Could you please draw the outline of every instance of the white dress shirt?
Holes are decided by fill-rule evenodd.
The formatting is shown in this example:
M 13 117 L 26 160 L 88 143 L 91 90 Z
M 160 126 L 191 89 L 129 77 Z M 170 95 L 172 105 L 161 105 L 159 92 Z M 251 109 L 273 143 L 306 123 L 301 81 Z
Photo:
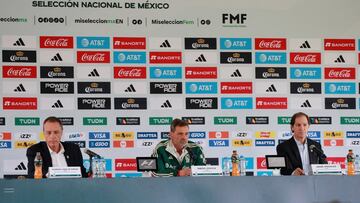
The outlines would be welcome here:
M 60 151 L 57 153 L 49 148 L 49 145 L 48 148 L 51 156 L 52 162 L 52 166 L 55 167 L 67 167 L 67 164 L 64 153 L 65 151 L 63 146 L 60 142 Z
M 309 157 L 308 146 L 307 139 L 306 139 L 304 144 L 303 144 L 295 139 L 295 141 L 297 145 L 301 159 L 302 164 L 305 175 L 309 175 L 310 169 L 310 161 Z

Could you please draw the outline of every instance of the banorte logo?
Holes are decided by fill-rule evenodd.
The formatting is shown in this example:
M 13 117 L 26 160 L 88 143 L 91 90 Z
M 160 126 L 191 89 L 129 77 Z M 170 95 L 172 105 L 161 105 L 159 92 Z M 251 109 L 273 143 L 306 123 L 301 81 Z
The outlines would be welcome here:
M 135 171 L 137 170 L 137 166 L 136 159 L 115 159 L 115 171 Z
M 63 49 L 65 48 L 72 49 L 73 47 L 73 37 L 71 36 L 40 36 L 40 48 L 59 48 Z
M 144 37 L 114 37 L 113 40 L 113 48 L 116 49 L 146 49 L 146 38 Z
M 265 157 L 257 157 L 257 169 L 267 169 L 266 162 L 266 161 Z
M 3 100 L 3 109 L 6 110 L 36 110 L 37 108 L 37 98 L 27 97 L 4 97 Z
M 326 67 L 325 70 L 325 79 L 355 79 L 355 77 L 356 73 L 355 68 L 330 68 Z
M 256 38 L 255 41 L 255 49 L 258 50 L 286 50 L 286 38 Z
M 77 54 L 77 62 L 80 63 L 109 63 L 110 61 L 110 52 L 106 51 L 78 51 Z
M 347 158 L 343 157 L 327 157 L 328 164 L 340 164 L 341 168 L 343 169 L 347 168 L 345 166 L 345 159 Z
M 182 53 L 180 52 L 151 52 L 149 53 L 150 63 L 155 64 L 163 64 L 161 63 L 168 64 L 178 64 L 182 63 Z
M 146 77 L 146 67 L 114 67 L 114 78 L 132 79 L 145 79 Z
M 3 66 L 3 72 L 2 70 L 3 78 L 36 78 L 37 75 L 36 66 Z
M 340 50 L 351 51 L 355 51 L 355 39 L 324 39 L 324 50 Z
M 300 53 L 292 52 L 294 53 L 290 53 L 290 64 L 321 64 L 321 53 Z

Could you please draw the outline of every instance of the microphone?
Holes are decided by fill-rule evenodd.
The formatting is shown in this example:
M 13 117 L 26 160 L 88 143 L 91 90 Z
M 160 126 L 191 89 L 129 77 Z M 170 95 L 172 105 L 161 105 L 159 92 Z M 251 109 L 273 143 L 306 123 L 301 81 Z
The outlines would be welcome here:
M 193 165 L 195 160 L 195 156 L 190 147 L 186 145 L 185 148 L 187 151 L 190 157 L 190 161 L 191 165 Z
M 91 157 L 102 158 L 100 155 L 86 148 L 84 149 L 84 153 L 90 156 Z
M 326 157 L 326 156 L 322 150 L 318 148 L 314 145 L 310 145 L 310 147 L 309 147 L 312 153 L 314 150 L 315 154 L 316 152 L 320 157 L 321 158 L 325 159 Z

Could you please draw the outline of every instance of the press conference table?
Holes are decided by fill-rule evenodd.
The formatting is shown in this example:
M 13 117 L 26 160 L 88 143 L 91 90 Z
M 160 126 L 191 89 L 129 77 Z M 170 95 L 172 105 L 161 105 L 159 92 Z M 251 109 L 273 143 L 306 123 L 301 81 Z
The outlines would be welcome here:
M 207 203 L 211 202 L 274 203 L 321 203 L 330 202 L 334 203 L 341 202 L 360 202 L 360 176 L 313 176 L 293 177 L 289 176 L 273 177 L 260 177 L 249 176 L 245 177 L 173 177 L 151 178 L 124 178 L 102 179 L 51 179 L 33 180 L 29 179 L 21 180 L 0 180 L 0 203 L 26 203 L 30 202 L 43 203 L 59 203 L 74 202 L 78 203 L 83 202 L 89 203 L 94 202 L 103 202 L 107 203 L 116 202 L 123 202 L 127 203 L 132 202 L 165 202 L 169 203 L 182 202 L 188 202 Z

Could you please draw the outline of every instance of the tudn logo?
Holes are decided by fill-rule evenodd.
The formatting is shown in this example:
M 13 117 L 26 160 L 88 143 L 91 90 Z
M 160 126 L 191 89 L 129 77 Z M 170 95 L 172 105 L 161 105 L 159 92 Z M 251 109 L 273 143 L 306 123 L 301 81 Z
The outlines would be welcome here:
M 25 165 L 22 161 L 15 169 L 16 170 L 27 170 Z
M 307 100 L 300 106 L 306 108 L 311 108 L 312 107 L 309 101 L 310 100 Z
M 172 108 L 172 106 L 170 102 L 168 101 L 170 100 L 166 100 L 161 106 L 161 108 Z
M 19 38 L 13 45 L 14 46 L 25 46 L 25 44 L 22 39 L 23 38 Z
M 271 84 L 271 86 L 269 86 L 266 90 L 266 92 L 277 92 L 277 90 L 274 85 L 275 84 Z
M 19 86 L 14 89 L 14 92 L 26 92 L 25 88 L 24 88 L 23 84 L 19 84 Z
M 305 49 L 310 49 L 311 47 L 308 41 L 306 40 L 300 47 L 300 48 Z
M 93 69 L 88 75 L 88 77 L 99 77 L 100 75 L 96 69 Z
M 132 84 L 130 84 L 130 86 L 125 89 L 125 92 L 136 92 L 136 90 Z
M 207 61 L 203 54 L 202 54 L 194 61 L 199 62 L 206 62 Z
M 171 48 L 171 46 L 168 40 L 165 40 L 160 46 L 160 48 Z
M 345 60 L 341 54 L 334 62 L 337 63 L 345 63 Z
M 240 69 L 236 69 L 231 75 L 230 77 L 242 77 L 242 75 L 239 70 Z
M 53 61 L 63 61 L 63 60 L 59 53 L 58 53 L 50 60 Z
M 52 106 L 52 108 L 63 108 L 63 106 L 60 100 L 57 100 Z

